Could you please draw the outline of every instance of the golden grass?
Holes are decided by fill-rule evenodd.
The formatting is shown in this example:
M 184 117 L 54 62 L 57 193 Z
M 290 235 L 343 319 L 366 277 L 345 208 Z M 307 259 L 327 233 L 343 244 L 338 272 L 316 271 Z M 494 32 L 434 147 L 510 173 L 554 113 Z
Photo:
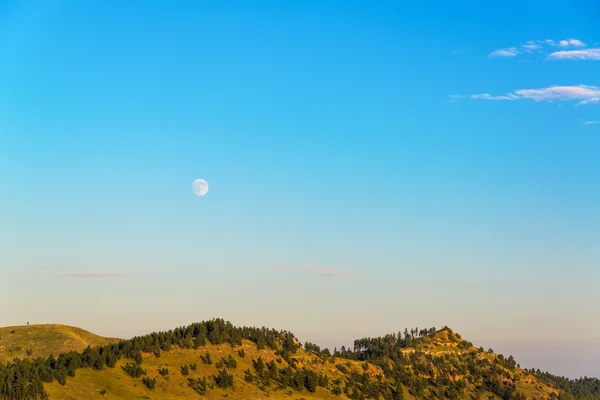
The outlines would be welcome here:
M 49 325 L 35 325 L 19 326 L 0 328 L 0 362 L 5 362 L 10 361 L 17 357 L 22 359 L 28 357 L 32 358 L 41 357 L 46 357 L 52 354 L 57 357 L 60 353 L 71 351 L 81 351 L 88 346 L 97 346 L 117 341 L 119 339 L 104 338 L 79 328 L 62 325 L 47 324 Z
M 76 370 L 76 377 L 69 377 L 65 386 L 55 382 L 44 385 L 50 399 L 62 400 L 97 399 L 230 399 L 234 400 L 253 399 L 295 400 L 338 399 L 347 399 L 346 395 L 335 396 L 328 390 L 318 388 L 316 392 L 284 390 L 277 389 L 275 384 L 262 390 L 244 380 L 244 372 L 247 368 L 254 373 L 252 360 L 261 356 L 266 363 L 274 359 L 280 367 L 286 367 L 287 363 L 270 350 L 258 350 L 252 342 L 244 341 L 242 345 L 234 348 L 227 344 L 219 345 L 207 345 L 196 350 L 174 347 L 169 351 L 163 352 L 158 358 L 152 354 L 144 354 L 142 366 L 147 372 L 145 376 L 131 379 L 120 367 L 130 360 L 120 360 L 115 368 L 98 371 L 87 368 Z M 102 345 L 119 340 L 103 338 L 81 329 L 62 325 L 33 325 L 0 328 L 0 361 L 10 360 L 15 357 L 26 357 L 26 350 L 31 350 L 31 357 L 55 355 L 68 351 L 82 351 L 85 347 Z M 188 386 L 188 378 L 210 378 L 217 373 L 215 362 L 230 355 L 237 360 L 237 368 L 229 371 L 234 374 L 234 388 L 225 390 L 216 388 L 209 390 L 206 396 L 201 396 Z M 363 362 L 336 358 L 333 364 L 301 349 L 294 356 L 298 361 L 297 366 L 325 374 L 331 382 L 337 378 L 347 377 L 336 368 L 336 364 L 340 364 L 350 371 L 364 372 Z M 443 331 L 432 337 L 427 337 L 420 341 L 416 349 L 434 356 L 453 354 L 460 358 L 465 352 L 478 351 L 474 348 L 460 349 L 458 344 L 461 339 L 453 332 Z M 534 377 L 518 369 L 510 372 L 515 379 L 518 390 L 529 399 L 547 399 L 555 390 L 541 383 Z M 156 378 L 156 386 L 152 391 L 142 383 L 142 377 Z M 189 376 L 182 375 L 180 367 L 196 363 L 197 370 L 189 370 Z M 368 363 L 368 373 L 374 376 L 382 373 L 381 368 Z M 213 361 L 212 365 L 203 364 L 201 358 L 208 350 Z M 480 352 L 477 356 L 493 361 L 498 355 Z M 157 371 L 162 368 L 169 368 L 168 377 L 161 376 Z M 416 399 L 404 388 L 405 399 Z M 468 382 L 467 390 L 474 394 L 476 388 Z M 246 357 L 240 357 L 237 351 L 243 347 Z M 405 354 L 413 353 L 415 349 L 404 349 Z M 482 399 L 488 398 L 489 394 L 482 394 Z
M 307 400 L 320 399 L 345 399 L 345 396 L 335 396 L 327 390 L 319 388 L 314 394 L 307 391 L 295 392 L 290 389 L 279 390 L 273 385 L 262 390 L 244 380 L 244 372 L 247 368 L 254 372 L 252 360 L 262 357 L 265 362 L 279 359 L 271 350 L 257 350 L 255 345 L 250 342 L 244 342 L 242 346 L 234 348 L 227 344 L 214 346 L 209 344 L 196 350 L 175 348 L 167 352 L 162 352 L 161 357 L 157 358 L 152 354 L 144 354 L 142 366 L 147 373 L 144 377 L 156 378 L 156 387 L 151 391 L 142 382 L 142 378 L 131 378 L 120 368 L 129 360 L 120 360 L 115 368 L 96 371 L 88 368 L 77 370 L 75 377 L 69 378 L 64 386 L 56 382 L 44 385 L 50 398 L 70 400 L 81 399 L 193 399 L 197 398 L 218 399 L 298 399 L 303 398 Z M 234 389 L 223 390 L 215 387 L 202 397 L 188 386 L 188 378 L 210 377 L 217 373 L 215 362 L 231 354 L 237 361 L 237 368 L 230 370 L 235 376 Z M 332 380 L 343 375 L 333 364 L 323 362 L 316 355 L 300 350 L 295 356 L 308 368 L 325 374 Z M 339 359 L 336 363 L 349 364 L 348 368 L 363 371 L 360 362 Z M 197 370 L 189 370 L 189 375 L 183 376 L 180 370 L 181 365 L 197 363 Z M 203 364 L 200 357 L 208 351 L 211 355 L 213 365 Z M 169 368 L 169 377 L 162 377 L 157 371 L 161 368 Z M 377 367 L 370 365 L 370 373 L 382 373 Z M 245 357 L 240 357 L 237 352 L 241 348 L 245 349 Z M 280 359 L 282 367 L 288 366 L 286 362 Z M 106 394 L 99 393 L 104 389 Z

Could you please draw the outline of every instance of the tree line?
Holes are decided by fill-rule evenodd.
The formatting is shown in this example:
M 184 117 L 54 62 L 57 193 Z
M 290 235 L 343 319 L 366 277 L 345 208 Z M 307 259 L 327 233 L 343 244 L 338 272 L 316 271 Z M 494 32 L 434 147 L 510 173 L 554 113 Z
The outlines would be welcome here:
M 43 384 L 55 381 L 65 385 L 68 376 L 74 376 L 78 368 L 91 368 L 95 370 L 101 370 L 105 368 L 114 368 L 118 360 L 123 358 L 131 360 L 134 364 L 127 364 L 124 368 L 126 373 L 141 376 L 145 372 L 141 367 L 143 352 L 152 353 L 159 357 L 161 351 L 168 351 L 173 345 L 185 348 L 197 348 L 209 342 L 216 345 L 226 343 L 235 346 L 241 345 L 243 340 L 250 340 L 260 349 L 270 348 L 284 355 L 295 353 L 299 346 L 293 334 L 286 331 L 278 331 L 273 329 L 250 327 L 236 327 L 222 319 L 213 319 L 168 331 L 149 334 L 98 347 L 88 347 L 82 353 L 72 352 L 60 354 L 56 359 L 52 354 L 48 358 L 24 359 L 16 359 L 11 363 L 0 365 L 0 399 L 16 400 L 46 398 Z M 230 378 L 222 374 L 219 379 L 224 384 L 228 384 Z M 144 383 L 148 386 L 155 385 L 149 381 Z M 224 363 L 231 363 L 231 360 L 225 360 Z
M 156 357 L 173 346 L 196 349 L 210 343 L 217 345 L 227 343 L 234 347 L 241 345 L 243 340 L 251 341 L 259 349 L 271 349 L 277 358 L 267 362 L 260 357 L 252 360 L 252 369 L 244 370 L 244 380 L 264 391 L 291 390 L 314 392 L 321 387 L 336 395 L 344 394 L 353 400 L 377 399 L 392 400 L 404 399 L 407 393 L 419 399 L 463 399 L 469 397 L 473 387 L 477 395 L 482 396 L 490 393 L 504 400 L 520 400 L 524 398 L 516 389 L 513 373 L 518 366 L 513 357 L 486 357 L 482 347 L 478 350 L 448 328 L 411 329 L 377 338 L 364 338 L 355 340 L 352 349 L 342 348 L 333 352 L 308 342 L 304 346 L 307 351 L 317 355 L 313 362 L 325 365 L 329 363 L 342 373 L 342 377 L 330 378 L 326 375 L 301 366 L 295 356 L 301 345 L 290 332 L 264 328 L 236 327 L 221 319 L 214 319 L 168 331 L 149 334 L 94 348 L 90 347 L 81 352 L 70 352 L 44 358 L 17 360 L 0 366 L 0 399 L 46 399 L 43 383 L 56 381 L 63 384 L 81 368 L 103 369 L 114 368 L 119 360 L 126 359 L 127 363 L 121 367 L 128 376 L 141 379 L 144 385 L 151 390 L 156 386 L 156 378 L 148 377 L 142 365 L 142 353 L 153 353 Z M 547 384 L 562 391 L 555 399 L 574 399 L 585 400 L 600 399 L 600 380 L 593 378 L 569 379 L 533 370 L 525 370 Z M 203 396 L 214 387 L 231 388 L 234 384 L 234 376 L 231 371 L 237 368 L 237 361 L 230 355 L 214 361 L 207 352 L 198 358 L 204 364 L 215 364 L 216 371 L 214 375 L 200 379 L 188 378 L 188 386 Z M 461 354 L 453 353 L 437 355 L 419 350 L 419 344 L 444 331 L 464 350 Z M 196 363 L 180 366 L 180 373 L 185 376 L 197 368 Z M 243 349 L 237 349 L 237 355 L 241 358 L 247 356 Z M 163 367 L 158 374 L 165 376 L 170 372 Z M 357 370 L 355 361 L 361 361 L 361 369 Z

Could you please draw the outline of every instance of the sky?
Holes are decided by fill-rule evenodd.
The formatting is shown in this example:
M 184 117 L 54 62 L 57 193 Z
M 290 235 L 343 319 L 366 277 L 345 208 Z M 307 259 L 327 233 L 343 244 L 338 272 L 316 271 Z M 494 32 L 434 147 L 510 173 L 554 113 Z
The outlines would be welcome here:
M 498 6 L 479 1 L 378 1 L 275 1 L 87 2 L 57 1 L 0 1 L 0 305 L 0 324 L 59 323 L 78 326 L 106 336 L 128 337 L 220 316 L 237 325 L 265 326 L 292 331 L 301 339 L 329 346 L 351 345 L 355 338 L 382 335 L 412 327 L 449 326 L 469 340 L 514 355 L 522 365 L 574 377 L 600 375 L 600 290 L 600 53 L 599 5 L 593 1 L 507 1 Z M 201 177 L 211 186 L 206 196 L 193 196 L 191 184 Z

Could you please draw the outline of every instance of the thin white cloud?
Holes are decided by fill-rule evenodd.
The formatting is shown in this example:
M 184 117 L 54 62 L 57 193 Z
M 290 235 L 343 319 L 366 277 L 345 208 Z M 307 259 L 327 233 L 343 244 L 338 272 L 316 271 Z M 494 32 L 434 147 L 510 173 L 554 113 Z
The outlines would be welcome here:
M 282 270 L 293 271 L 304 271 L 323 276 L 341 276 L 346 275 L 346 271 L 342 269 L 336 268 L 319 267 L 301 266 L 270 266 L 266 269 Z
M 566 40 L 561 40 L 557 41 L 551 40 L 543 40 L 529 41 L 531 42 L 535 42 L 537 43 L 549 45 L 555 47 L 567 47 L 571 46 L 578 47 L 585 47 L 586 45 L 585 43 L 580 40 L 576 39 L 568 39 Z
M 600 103 L 600 97 L 594 97 L 596 98 L 591 98 L 587 100 L 584 100 L 578 103 L 578 105 L 582 105 L 591 104 Z
M 600 124 L 600 121 L 593 120 L 591 121 L 586 121 L 585 120 L 584 125 L 593 125 Z
M 553 43 L 551 44 L 561 47 L 567 47 L 571 46 L 580 47 L 584 47 L 585 43 L 577 39 L 570 39 L 566 40 L 560 40 L 557 44 Z
M 533 52 L 533 51 L 541 49 L 543 47 L 536 41 L 528 41 L 520 47 L 526 52 Z
M 39 269 L 54 269 L 52 270 L 61 269 L 69 269 L 73 267 L 58 265 L 37 265 L 33 267 Z
M 487 93 L 483 93 L 481 94 L 475 94 L 470 96 L 471 98 L 476 99 L 497 100 L 516 100 L 520 97 L 513 95 L 515 94 L 500 95 L 494 96 Z
M 517 90 L 512 93 L 496 96 L 486 93 L 480 94 L 476 94 L 469 96 L 473 99 L 496 100 L 510 100 L 529 99 L 537 102 L 544 101 L 580 101 L 576 104 L 581 105 L 596 103 L 600 103 L 600 87 L 584 85 L 578 85 L 576 86 L 551 86 L 546 88 L 534 89 L 525 89 Z
M 514 57 L 518 55 L 519 53 L 518 49 L 515 47 L 510 47 L 512 48 L 507 48 L 494 50 L 494 51 L 489 54 L 489 58 L 504 57 Z
M 574 50 L 569 50 L 554 52 L 550 54 L 547 58 L 557 60 L 571 60 L 575 59 L 582 60 L 600 60 L 600 48 L 594 48 L 590 49 Z
M 55 275 L 58 277 L 72 278 L 87 279 L 96 279 L 113 278 L 117 278 L 129 276 L 129 274 L 122 272 L 81 272 L 77 273 L 65 273 Z
M 586 44 L 579 40 L 575 39 L 570 39 L 569 42 L 572 45 L 578 47 L 582 47 L 586 46 Z
M 546 40 L 529 40 L 520 45 L 521 46 L 496 49 L 489 54 L 489 58 L 505 57 L 514 58 L 519 55 L 526 54 L 547 54 L 552 51 L 547 48 L 559 47 L 565 50 L 563 50 L 552 53 L 550 58 L 554 59 L 565 58 L 595 59 L 588 56 L 583 56 L 580 54 L 586 54 L 586 50 L 581 49 L 587 46 L 584 42 L 578 39 L 565 39 L 556 41 L 548 39 Z M 563 57 L 561 53 L 572 53 L 571 57 L 564 55 Z M 558 54 L 558 56 L 552 56 L 552 54 Z
M 561 100 L 571 100 L 576 99 L 587 100 L 595 98 L 600 96 L 600 87 L 584 85 L 578 85 L 576 86 L 552 86 L 540 89 L 524 89 L 515 91 L 515 94 L 524 98 L 532 99 L 536 101 Z

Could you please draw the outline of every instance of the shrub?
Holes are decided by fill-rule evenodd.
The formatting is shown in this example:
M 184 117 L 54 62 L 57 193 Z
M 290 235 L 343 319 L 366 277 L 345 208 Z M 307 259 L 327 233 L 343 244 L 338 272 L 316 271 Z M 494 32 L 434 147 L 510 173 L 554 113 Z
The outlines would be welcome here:
M 121 367 L 128 375 L 134 378 L 136 378 L 142 375 L 146 375 L 146 370 L 142 369 L 141 365 L 137 363 L 131 364 L 127 363 L 126 365 Z
M 188 381 L 188 386 L 190 387 L 199 394 L 203 396 L 206 395 L 207 391 L 208 391 L 206 377 L 203 377 L 202 380 L 189 378 Z
M 152 378 L 146 377 L 142 379 L 142 381 L 146 386 L 147 388 L 152 390 L 155 388 L 156 382 L 156 378 Z
M 219 388 L 224 388 L 233 387 L 233 383 L 234 379 L 232 374 L 229 374 L 225 368 L 222 368 L 224 369 L 218 371 L 218 375 L 214 375 L 215 382 Z
M 203 356 L 200 356 L 203 363 L 209 365 L 213 363 L 211 358 L 210 353 L 206 352 L 207 353 Z

